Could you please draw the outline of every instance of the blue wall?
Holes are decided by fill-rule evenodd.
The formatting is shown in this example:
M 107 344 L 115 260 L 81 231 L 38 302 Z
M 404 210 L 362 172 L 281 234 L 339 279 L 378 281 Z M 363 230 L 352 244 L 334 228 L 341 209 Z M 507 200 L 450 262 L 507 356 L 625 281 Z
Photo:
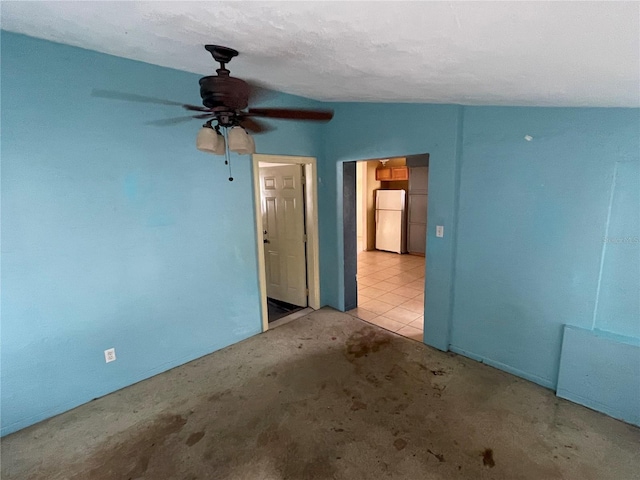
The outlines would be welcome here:
M 604 231 L 605 235 L 601 254 L 602 264 L 598 287 L 598 293 L 594 318 L 594 328 L 640 339 L 640 253 L 640 189 L 637 182 L 640 177 L 640 163 L 636 161 L 620 161 L 615 164 L 611 182 L 609 207 Z M 640 360 L 637 365 L 640 369 Z
M 588 330 L 565 326 L 557 390 L 559 396 L 604 412 L 626 421 L 640 425 L 640 185 L 640 164 L 630 158 L 622 158 L 614 164 L 610 179 L 609 198 L 602 241 L 592 329 Z
M 633 339 L 596 330 L 588 330 L 570 326 L 566 326 L 564 330 L 562 352 L 557 389 L 557 395 L 626 421 L 640 426 L 640 339 Z
M 556 385 L 564 324 L 592 328 L 597 300 L 603 242 L 606 232 L 612 181 L 617 162 L 638 163 L 640 126 L 637 109 L 489 108 L 465 108 L 461 175 L 454 314 L 451 344 L 453 350 L 461 351 L 551 388 Z M 640 243 L 627 247 L 628 261 L 635 254 L 636 260 L 604 281 L 606 285 L 627 281 L 625 288 L 636 292 L 619 298 L 619 307 L 609 300 L 600 315 L 616 317 L 611 324 L 614 333 L 627 334 L 637 328 L 640 317 L 638 309 L 638 260 Z M 637 199 L 625 198 L 628 222 L 640 215 Z M 640 190 L 638 174 L 625 176 L 629 193 Z M 625 315 L 615 315 L 615 308 L 629 310 Z M 534 139 L 526 142 L 525 135 Z
M 186 73 L 2 32 L 2 382 L 2 435 L 21 428 L 260 332 L 261 324 L 250 157 L 233 157 L 234 182 L 230 182 L 222 159 L 195 150 L 198 121 L 164 128 L 145 125 L 145 121 L 185 115 L 181 108 L 114 101 L 90 97 L 93 88 L 136 93 L 198 104 L 198 75 Z M 320 138 L 318 128 L 299 123 L 278 122 L 276 131 L 256 138 L 258 152 L 316 156 Z M 270 103 L 300 106 L 316 105 L 313 101 L 280 94 Z M 103 350 L 115 346 L 118 361 L 105 365 Z

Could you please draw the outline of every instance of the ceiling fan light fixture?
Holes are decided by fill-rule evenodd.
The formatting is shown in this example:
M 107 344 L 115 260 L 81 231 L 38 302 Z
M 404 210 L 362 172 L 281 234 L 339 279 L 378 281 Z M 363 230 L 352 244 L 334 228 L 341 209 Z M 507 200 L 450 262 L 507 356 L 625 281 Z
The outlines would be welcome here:
M 229 149 L 234 152 L 243 155 L 251 154 L 255 153 L 255 144 L 253 139 L 242 127 L 236 126 L 228 130 L 227 134 Z
M 225 142 L 223 136 L 217 132 L 210 126 L 204 126 L 198 132 L 196 140 L 196 145 L 197 149 L 206 153 L 209 153 L 217 155 L 225 155 Z

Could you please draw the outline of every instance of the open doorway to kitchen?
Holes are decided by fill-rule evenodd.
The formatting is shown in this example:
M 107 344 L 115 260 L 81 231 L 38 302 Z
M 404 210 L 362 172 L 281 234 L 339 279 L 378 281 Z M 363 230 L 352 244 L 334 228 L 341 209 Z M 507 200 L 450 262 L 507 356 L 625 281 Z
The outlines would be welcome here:
M 426 233 L 428 193 L 428 154 L 361 161 L 344 166 L 345 209 L 344 214 L 345 230 L 345 304 L 350 314 L 369 322 L 415 340 L 423 341 L 424 310 Z M 346 237 L 355 235 L 355 239 L 349 242 Z M 347 194 L 353 189 L 354 196 Z
M 316 167 L 315 158 L 255 154 L 253 158 L 254 190 L 261 304 L 263 331 L 285 323 L 318 308 L 320 299 L 319 284 L 318 233 L 316 178 Z

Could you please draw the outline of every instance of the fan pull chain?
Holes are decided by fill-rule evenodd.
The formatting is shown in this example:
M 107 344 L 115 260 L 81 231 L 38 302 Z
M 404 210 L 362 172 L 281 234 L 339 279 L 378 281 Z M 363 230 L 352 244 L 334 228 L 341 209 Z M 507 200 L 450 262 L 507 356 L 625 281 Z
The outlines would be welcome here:
M 223 127 L 223 135 L 225 143 L 225 165 L 228 165 L 229 171 L 229 176 L 228 180 L 233 181 L 234 179 L 232 175 L 231 167 L 230 154 L 228 142 L 228 131 L 226 127 Z

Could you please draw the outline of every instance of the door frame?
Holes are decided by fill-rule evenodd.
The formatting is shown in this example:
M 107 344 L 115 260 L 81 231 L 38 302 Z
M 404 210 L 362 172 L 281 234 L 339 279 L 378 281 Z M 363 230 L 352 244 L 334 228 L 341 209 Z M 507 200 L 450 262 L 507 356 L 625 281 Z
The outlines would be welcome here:
M 338 245 L 342 255 L 343 263 L 341 293 L 344 312 L 357 307 L 357 268 L 356 225 L 357 219 L 355 211 L 356 205 L 355 197 L 356 187 L 356 181 L 355 177 L 357 170 L 357 162 L 366 162 L 379 160 L 379 158 L 372 158 L 368 159 L 344 160 L 339 170 L 343 177 L 338 179 L 338 189 L 342 183 L 342 245 Z M 429 164 L 429 153 L 409 155 L 397 155 L 389 157 L 406 157 L 408 165 L 410 157 L 425 159 L 427 167 Z M 430 225 L 433 220 L 427 213 L 427 233 Z M 424 315 L 427 315 L 426 291 L 425 287 Z M 427 266 L 425 261 L 425 280 Z M 425 244 L 425 260 L 427 253 Z M 429 183 L 432 177 L 428 176 Z M 422 343 L 426 343 L 424 337 Z
M 344 268 L 343 272 L 344 306 L 345 311 L 351 310 L 357 307 L 358 303 L 357 296 L 357 212 L 356 187 L 357 161 L 350 161 L 342 163 L 342 172 L 343 190 L 342 194 L 343 204 L 343 219 L 349 219 L 350 221 L 343 220 L 343 250 L 344 254 L 343 261 Z
M 364 161 L 356 161 L 356 194 L 357 192 L 357 182 L 360 180 L 362 190 L 360 197 L 356 199 L 356 220 L 359 214 L 361 216 L 360 221 L 356 227 L 356 233 L 359 225 L 362 233 L 362 251 L 369 251 L 368 238 L 369 234 L 368 227 L 367 204 L 368 196 L 368 164 Z
M 252 154 L 253 187 L 256 229 L 256 238 L 258 265 L 258 276 L 261 306 L 262 328 L 263 333 L 268 330 L 268 316 L 265 259 L 262 233 L 263 229 L 260 186 L 259 163 L 298 164 L 304 166 L 305 188 L 305 227 L 307 238 L 306 252 L 307 286 L 309 290 L 308 301 L 308 306 L 317 311 L 320 307 L 319 249 L 317 183 L 317 165 L 315 157 L 258 154 Z

